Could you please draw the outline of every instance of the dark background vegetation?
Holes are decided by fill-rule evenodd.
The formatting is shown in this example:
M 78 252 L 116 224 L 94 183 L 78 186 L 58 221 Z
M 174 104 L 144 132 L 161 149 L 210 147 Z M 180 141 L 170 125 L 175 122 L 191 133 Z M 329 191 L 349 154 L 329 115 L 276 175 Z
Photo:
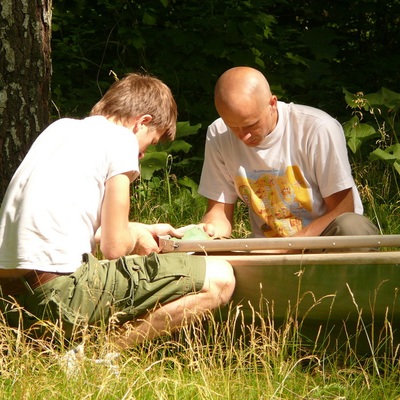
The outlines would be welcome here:
M 355 112 L 360 123 L 373 122 L 374 128 L 366 127 L 376 133 L 359 141 L 357 132 L 350 130 L 352 138 L 361 144 L 356 153 L 349 151 L 357 184 L 360 189 L 367 214 L 375 220 L 388 220 L 384 215 L 398 213 L 400 161 L 399 129 L 400 87 L 400 0 L 340 0 L 330 1 L 310 0 L 301 2 L 292 0 L 148 0 L 144 1 L 124 0 L 54 0 L 52 48 L 53 69 L 52 86 L 53 118 L 64 116 L 83 117 L 111 84 L 114 78 L 110 71 L 121 77 L 127 72 L 145 71 L 159 77 L 170 86 L 178 103 L 179 121 L 187 121 L 192 125 L 202 124 L 197 134 L 184 139 L 191 145 L 191 150 L 174 154 L 172 167 L 167 171 L 178 178 L 189 177 L 192 182 L 198 182 L 201 169 L 206 128 L 217 116 L 213 103 L 213 91 L 216 80 L 226 69 L 240 65 L 254 66 L 265 74 L 279 99 L 313 106 L 323 109 L 343 123 L 353 118 Z M 346 102 L 344 93 L 376 93 L 383 87 L 394 92 L 389 99 L 380 97 L 373 115 L 368 107 L 360 114 Z M 389 152 L 383 153 L 386 163 L 371 162 L 370 155 L 377 147 Z M 165 171 L 161 171 L 160 180 L 165 176 Z M 377 204 L 384 207 L 377 210 Z
M 202 124 L 198 133 L 187 138 L 191 146 L 191 150 L 175 154 L 171 173 L 181 178 L 185 176 L 198 183 L 201 169 L 206 128 L 217 116 L 213 103 L 213 90 L 217 79 L 226 69 L 240 65 L 252 66 L 262 71 L 269 81 L 273 92 L 282 100 L 306 104 L 323 109 L 343 123 L 350 120 L 355 112 L 345 101 L 344 89 L 351 93 L 375 93 L 383 87 L 400 93 L 400 0 L 333 0 L 329 1 L 311 0 L 306 1 L 284 0 L 142 0 L 54 0 L 52 48 L 53 70 L 52 85 L 53 117 L 66 116 L 83 117 L 107 89 L 114 79 L 110 71 L 121 77 L 127 72 L 145 71 L 159 77 L 170 86 L 177 101 L 180 121 L 187 121 L 192 125 Z M 393 167 L 393 159 L 386 164 L 371 163 L 369 154 L 377 147 L 379 132 L 385 137 L 379 145 L 392 151 L 390 146 L 399 141 L 394 122 L 400 124 L 395 112 L 400 108 L 400 94 L 392 105 L 381 107 L 386 100 L 379 101 L 376 115 L 369 115 L 368 109 L 357 116 L 363 123 L 373 120 L 376 133 L 363 142 L 356 154 L 349 151 L 357 183 L 360 188 L 367 214 L 377 220 L 375 202 L 384 204 L 383 216 L 387 211 L 386 205 L 398 204 L 400 156 L 397 161 L 397 173 Z M 383 109 L 385 114 L 382 124 L 376 127 L 376 117 Z M 382 134 L 381 128 L 387 129 L 390 124 L 390 132 Z
M 171 87 L 178 103 L 180 120 L 194 124 L 201 123 L 203 132 L 216 115 L 213 105 L 213 87 L 219 75 L 228 68 L 239 65 L 253 66 L 264 72 L 278 98 L 323 108 L 337 118 L 348 118 L 342 88 L 355 92 L 373 92 L 384 86 L 394 91 L 400 91 L 400 40 L 399 36 L 400 4 L 398 0 L 386 1 L 370 0 L 336 1 L 252 0 L 245 1 L 225 0 L 149 0 L 143 1 L 121 0 L 55 0 L 53 6 L 53 24 L 52 55 L 53 61 L 52 98 L 61 116 L 84 116 L 112 82 L 111 69 L 119 76 L 132 71 L 146 71 L 159 77 Z

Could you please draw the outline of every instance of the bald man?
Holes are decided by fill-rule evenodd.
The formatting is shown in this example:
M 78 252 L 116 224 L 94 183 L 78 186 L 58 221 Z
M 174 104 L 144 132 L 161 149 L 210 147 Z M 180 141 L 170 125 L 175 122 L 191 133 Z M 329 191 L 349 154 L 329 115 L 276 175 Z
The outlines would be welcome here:
M 208 199 L 207 211 L 201 221 L 206 232 L 212 237 L 230 237 L 233 227 L 234 207 L 239 197 L 248 207 L 253 237 L 323 236 L 378 234 L 378 229 L 363 215 L 363 207 L 351 173 L 343 130 L 339 122 L 320 110 L 311 107 L 278 101 L 276 96 L 272 94 L 268 82 L 262 73 L 255 69 L 247 67 L 235 67 L 222 74 L 215 87 L 215 106 L 220 117 L 209 126 L 206 140 L 205 157 L 199 189 L 199 193 Z

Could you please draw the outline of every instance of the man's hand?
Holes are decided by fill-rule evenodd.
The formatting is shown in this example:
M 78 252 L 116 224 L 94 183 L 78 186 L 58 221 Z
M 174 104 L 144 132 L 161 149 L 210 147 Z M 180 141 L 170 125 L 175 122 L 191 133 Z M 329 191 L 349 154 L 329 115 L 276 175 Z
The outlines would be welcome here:
M 230 237 L 232 232 L 234 210 L 235 204 L 222 203 L 208 199 L 206 212 L 203 217 L 199 224 L 210 237 L 214 238 Z
M 215 235 L 215 231 L 216 232 L 214 224 L 208 223 L 199 223 L 197 226 L 202 229 L 203 229 L 205 233 L 207 233 L 212 239 Z

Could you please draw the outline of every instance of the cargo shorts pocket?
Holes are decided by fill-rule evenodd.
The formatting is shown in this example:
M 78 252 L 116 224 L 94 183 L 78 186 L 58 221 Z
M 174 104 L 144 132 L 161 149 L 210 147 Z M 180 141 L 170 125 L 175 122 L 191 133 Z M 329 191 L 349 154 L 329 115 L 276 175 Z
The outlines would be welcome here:
M 173 300 L 193 290 L 193 286 L 184 257 L 166 257 L 154 253 L 147 256 L 131 256 L 121 257 L 118 261 L 126 276 L 128 276 L 129 284 L 125 298 L 120 300 L 116 304 L 116 309 L 127 315 L 118 319 L 130 320 L 137 316 L 145 313 L 151 310 L 156 306 Z
M 78 324 L 85 323 L 91 325 L 95 325 L 102 321 L 107 321 L 110 314 L 114 296 L 115 286 L 115 268 L 107 263 L 100 261 L 90 254 L 85 255 L 83 264 L 73 273 L 64 279 L 58 278 L 58 282 L 54 283 L 51 290 L 43 301 L 47 306 L 54 310 L 57 309 L 62 321 Z

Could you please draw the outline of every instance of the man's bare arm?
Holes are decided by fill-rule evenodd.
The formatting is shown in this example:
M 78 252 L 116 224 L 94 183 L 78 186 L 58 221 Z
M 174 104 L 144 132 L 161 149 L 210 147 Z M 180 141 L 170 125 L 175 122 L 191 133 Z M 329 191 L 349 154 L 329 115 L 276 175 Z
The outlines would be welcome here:
M 234 209 L 235 205 L 231 204 L 223 203 L 208 199 L 207 208 L 206 212 L 201 220 L 201 224 L 206 233 L 213 237 L 230 237 L 232 232 L 233 224 Z
M 295 235 L 296 236 L 306 237 L 307 236 L 319 236 L 330 223 L 336 218 L 340 215 L 346 212 L 354 212 L 354 204 L 352 190 L 351 188 L 338 192 L 324 199 L 325 203 L 327 207 L 327 211 L 325 214 L 311 222 L 310 224 Z

